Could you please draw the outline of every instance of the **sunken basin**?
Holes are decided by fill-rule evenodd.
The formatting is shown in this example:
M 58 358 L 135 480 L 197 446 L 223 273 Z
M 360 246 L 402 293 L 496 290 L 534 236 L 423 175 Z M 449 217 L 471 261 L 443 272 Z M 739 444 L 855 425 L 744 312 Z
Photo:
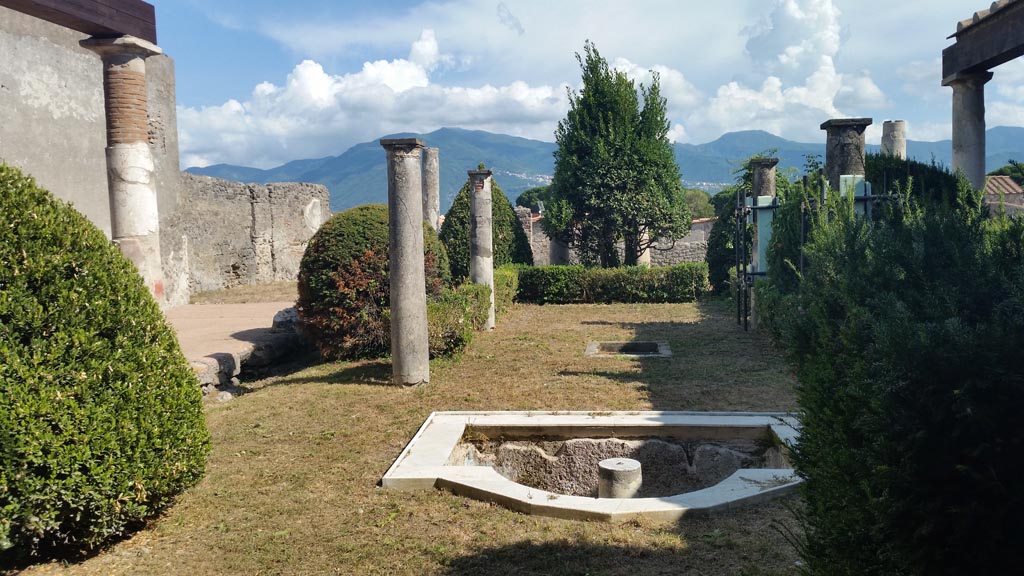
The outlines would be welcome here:
M 684 412 L 435 412 L 429 417 L 380 482 L 384 488 L 407 490 L 442 488 L 461 495 L 497 503 L 518 511 L 561 518 L 620 522 L 642 517 L 657 521 L 675 521 L 686 515 L 709 515 L 742 505 L 750 505 L 793 492 L 800 481 L 788 462 L 789 447 L 798 437 L 798 423 L 790 415 L 769 413 Z M 643 466 L 643 484 L 635 498 L 597 498 L 598 463 L 608 458 L 635 458 Z
M 589 342 L 584 354 L 588 357 L 617 357 L 621 356 L 644 357 L 672 357 L 672 352 L 667 342 L 659 341 L 631 341 L 627 342 Z

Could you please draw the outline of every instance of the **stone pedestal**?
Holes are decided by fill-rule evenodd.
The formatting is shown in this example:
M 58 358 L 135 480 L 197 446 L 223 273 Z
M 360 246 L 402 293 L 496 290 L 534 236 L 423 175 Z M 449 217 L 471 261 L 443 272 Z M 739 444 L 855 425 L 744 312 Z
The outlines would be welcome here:
M 470 242 L 470 279 L 473 283 L 487 285 L 491 289 L 489 314 L 485 328 L 489 330 L 495 327 L 494 281 L 493 266 L 492 197 L 492 170 L 470 170 L 468 172 L 471 182 L 471 219 Z
M 146 79 L 146 57 L 162 53 L 157 46 L 138 38 L 124 36 L 115 38 L 90 38 L 81 42 L 82 46 L 99 54 L 103 61 L 107 143 L 106 152 L 111 219 L 112 239 L 137 268 L 146 285 L 158 302 L 164 302 L 164 283 L 160 247 L 159 214 L 154 178 L 154 161 L 149 145 L 149 124 Z
M 391 348 L 394 383 L 403 387 L 429 383 L 429 354 L 424 261 L 421 150 L 424 144 L 416 138 L 398 139 L 384 139 L 380 141 L 387 154 L 389 225 L 389 269 L 391 312 Z
M 952 113 L 952 161 L 954 170 L 962 170 L 975 189 L 984 189 L 986 177 L 986 133 L 984 85 L 993 77 L 991 72 L 977 74 L 961 75 L 946 83 L 953 88 Z
M 849 119 L 832 119 L 821 124 L 820 128 L 827 131 L 825 168 L 829 184 L 834 190 L 840 191 L 840 176 L 845 175 L 863 176 L 865 172 L 865 142 L 864 131 L 874 121 L 870 118 L 851 118 Z
M 642 475 L 640 462 L 626 458 L 613 458 L 602 460 L 599 464 L 599 475 L 598 498 L 632 498 L 637 495 L 642 485 Z
M 902 120 L 886 121 L 883 124 L 883 132 L 881 142 L 881 151 L 883 155 L 891 156 L 905 160 L 907 157 L 907 141 L 906 122 Z
M 423 148 L 422 155 L 423 205 L 424 218 L 435 231 L 439 231 L 440 221 L 440 199 L 439 166 L 439 148 Z

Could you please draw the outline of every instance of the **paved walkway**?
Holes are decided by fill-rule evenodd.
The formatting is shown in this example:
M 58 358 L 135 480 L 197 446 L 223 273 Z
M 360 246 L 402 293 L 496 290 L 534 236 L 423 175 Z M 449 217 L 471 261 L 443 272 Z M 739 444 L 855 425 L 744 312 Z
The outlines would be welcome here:
M 292 350 L 298 342 L 293 331 L 272 331 L 274 316 L 280 311 L 293 306 L 293 302 L 272 302 L 245 304 L 198 304 L 175 307 L 165 313 L 176 331 L 183 353 L 191 363 L 202 384 L 225 384 L 237 375 L 245 364 L 259 365 L 264 364 Z

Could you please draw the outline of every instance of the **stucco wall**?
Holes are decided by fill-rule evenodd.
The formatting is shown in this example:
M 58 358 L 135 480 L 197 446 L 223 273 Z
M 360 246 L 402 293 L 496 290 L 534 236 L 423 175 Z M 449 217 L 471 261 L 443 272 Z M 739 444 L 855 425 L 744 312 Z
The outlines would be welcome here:
M 98 55 L 78 45 L 86 35 L 0 6 L 0 160 L 20 168 L 57 197 L 71 203 L 110 237 L 111 230 L 105 149 L 106 141 L 102 61 Z M 169 227 L 181 203 L 181 185 L 178 152 L 174 66 L 173 60 L 164 54 L 147 58 L 147 92 L 149 108 L 149 139 L 155 166 L 155 179 L 161 227 L 161 252 L 164 270 L 166 304 L 175 305 L 189 301 L 187 270 L 183 262 L 184 237 Z

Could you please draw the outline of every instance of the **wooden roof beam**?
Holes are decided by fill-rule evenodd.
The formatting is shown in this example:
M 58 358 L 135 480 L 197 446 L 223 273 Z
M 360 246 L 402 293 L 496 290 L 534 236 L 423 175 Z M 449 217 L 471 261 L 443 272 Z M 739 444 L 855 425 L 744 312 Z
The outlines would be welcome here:
M 155 9 L 153 5 L 141 0 L 0 0 L 0 5 L 92 36 L 100 37 L 133 36 L 157 44 Z
M 1024 55 L 1024 2 L 1017 1 L 1007 4 L 999 10 L 978 20 L 970 26 L 962 29 L 956 36 L 956 43 L 943 50 L 943 85 L 947 85 L 960 76 L 984 72 Z

